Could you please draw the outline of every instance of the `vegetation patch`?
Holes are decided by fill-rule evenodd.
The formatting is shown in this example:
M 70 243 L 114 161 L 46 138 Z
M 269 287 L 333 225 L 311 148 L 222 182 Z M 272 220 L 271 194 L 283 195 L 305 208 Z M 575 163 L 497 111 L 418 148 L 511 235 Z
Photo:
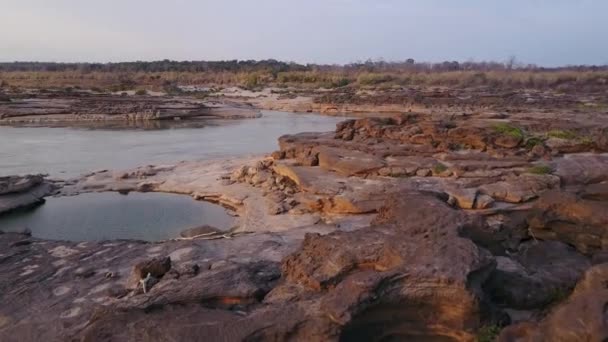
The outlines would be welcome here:
M 434 165 L 433 169 L 433 173 L 436 174 L 440 174 L 448 170 L 448 167 L 445 165 L 441 163 L 438 163 Z
M 568 289 L 561 288 L 557 287 L 559 288 L 555 288 L 550 291 L 550 299 L 549 301 L 550 305 L 555 305 L 560 303 L 567 299 L 570 294 L 571 291 L 567 290 Z
M 480 342 L 494 342 L 497 338 L 500 333 L 501 329 L 502 328 L 497 325 L 487 325 L 480 328 L 477 333 L 477 341 Z
M 584 136 L 586 137 L 580 137 L 578 140 L 581 144 L 590 145 L 594 143 L 594 140 L 590 137 Z
M 524 133 L 522 129 L 518 127 L 512 125 L 508 123 L 499 123 L 494 126 L 495 131 L 498 133 L 509 136 L 522 139 L 524 138 Z
M 140 89 L 136 91 L 135 94 L 139 96 L 143 96 L 148 94 L 146 90 L 144 89 Z
M 576 133 L 571 131 L 565 130 L 552 130 L 548 132 L 547 131 L 547 136 L 552 138 L 556 138 L 568 140 L 572 140 L 577 138 L 578 137 Z
M 535 174 L 539 175 L 550 174 L 554 171 L 552 167 L 547 165 L 537 165 L 533 166 L 528 169 L 528 173 Z
M 531 149 L 536 146 L 538 145 L 542 145 L 544 143 L 545 139 L 542 137 L 533 136 L 533 137 L 528 138 L 525 143 L 525 147 L 529 149 Z
M 376 85 L 384 83 L 393 81 L 395 78 L 391 75 L 387 74 L 373 73 L 363 73 L 358 76 L 357 81 L 360 85 Z

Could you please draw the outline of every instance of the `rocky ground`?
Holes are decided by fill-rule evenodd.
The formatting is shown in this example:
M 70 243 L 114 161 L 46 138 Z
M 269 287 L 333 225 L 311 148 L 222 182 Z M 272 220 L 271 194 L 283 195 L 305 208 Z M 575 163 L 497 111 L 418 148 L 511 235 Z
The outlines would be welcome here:
M 5 101 L 0 100 L 0 124 L 48 123 L 57 122 L 87 122 L 173 120 L 201 119 L 210 118 L 252 118 L 259 117 L 260 113 L 250 106 L 226 101 L 205 101 L 182 97 L 135 95 L 95 94 L 90 92 L 50 93 L 33 92 L 24 94 L 13 94 L 7 97 Z
M 278 150 L 269 157 L 146 167 L 124 171 L 100 171 L 72 180 L 44 180 L 40 177 L 2 179 L 0 183 L 0 207 L 13 196 L 29 194 L 45 183 L 53 187 L 53 195 L 64 196 L 93 191 L 155 191 L 181 193 L 228 206 L 239 216 L 238 227 L 229 233 L 205 233 L 189 238 L 151 243 L 135 241 L 73 242 L 40 240 L 24 232 L 0 234 L 0 339 L 4 341 L 53 340 L 116 341 L 216 340 L 227 341 L 391 341 L 395 340 L 458 341 L 602 341 L 608 337 L 606 314 L 608 303 L 608 116 L 586 112 L 484 111 L 458 114 L 405 114 L 389 117 L 346 120 L 331 133 L 305 133 L 280 137 Z
M 581 88 L 578 92 L 571 89 L 567 92 L 556 89 L 519 89 L 503 90 L 486 86 L 474 87 L 428 87 L 416 86 L 408 87 L 394 86 L 392 87 L 361 89 L 347 87 L 328 89 L 284 88 L 269 88 L 253 91 L 233 87 L 216 90 L 208 94 L 209 98 L 221 99 L 250 104 L 260 109 L 296 112 L 316 112 L 329 115 L 352 114 L 360 113 L 366 116 L 377 114 L 412 112 L 421 113 L 450 114 L 472 113 L 489 110 L 496 111 L 529 112 L 533 110 L 543 112 L 548 110 L 552 112 L 561 111 L 568 108 L 569 112 L 588 113 L 608 113 L 608 96 L 605 91 L 595 91 Z

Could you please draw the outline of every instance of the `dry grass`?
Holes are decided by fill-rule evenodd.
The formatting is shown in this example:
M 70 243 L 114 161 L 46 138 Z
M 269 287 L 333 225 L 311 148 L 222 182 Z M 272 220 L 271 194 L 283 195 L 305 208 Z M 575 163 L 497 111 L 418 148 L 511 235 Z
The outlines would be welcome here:
M 40 71 L 22 71 L 0 72 L 0 81 L 6 86 L 33 88 L 62 88 L 75 86 L 88 89 L 93 88 L 126 90 L 125 86 L 131 89 L 142 87 L 152 90 L 159 90 L 168 84 L 196 85 L 239 86 L 250 88 L 269 86 L 290 86 L 308 88 L 334 88 L 348 86 L 359 88 L 387 88 L 393 86 L 437 86 L 464 87 L 485 86 L 498 89 L 545 89 L 549 88 L 560 91 L 585 91 L 591 89 L 605 89 L 608 85 L 608 71 L 512 71 L 502 70 L 481 72 L 473 71 L 420 72 L 408 71 L 378 72 L 354 71 L 292 71 L 275 73 L 261 70 L 253 72 L 171 72 L 122 72 Z

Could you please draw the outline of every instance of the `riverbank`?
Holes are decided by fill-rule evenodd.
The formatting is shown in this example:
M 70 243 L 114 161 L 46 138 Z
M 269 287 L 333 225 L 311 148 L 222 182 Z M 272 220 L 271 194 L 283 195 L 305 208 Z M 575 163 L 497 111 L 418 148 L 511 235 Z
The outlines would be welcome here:
M 400 113 L 414 113 L 451 115 L 488 113 L 557 112 L 568 114 L 608 114 L 608 97 L 604 91 L 595 89 L 567 92 L 552 88 L 511 88 L 507 89 L 485 86 L 450 87 L 438 86 L 433 87 L 417 86 L 407 87 L 394 85 L 390 87 L 376 87 L 358 88 L 348 87 L 330 88 L 275 87 L 248 89 L 237 87 L 182 87 L 173 95 L 163 92 L 146 92 L 142 96 L 133 91 L 114 93 L 80 89 L 67 92 L 63 89 L 49 90 L 30 89 L 26 91 L 7 92 L 0 101 L 0 124 L 10 125 L 39 123 L 84 122 L 144 122 L 168 120 L 198 120 L 224 118 L 258 118 L 260 110 L 267 110 L 302 113 L 318 113 L 329 115 L 385 116 Z
M 127 94 L 100 94 L 88 91 L 72 92 L 48 92 L 33 91 L 25 94 L 14 94 L 8 97 L 6 101 L 0 101 L 0 124 L 6 125 L 53 122 L 101 122 L 124 121 L 128 122 L 145 121 L 176 120 L 231 119 L 255 118 L 261 116 L 258 111 L 246 105 L 229 102 L 212 102 L 197 100 L 193 98 L 175 97 L 143 95 Z

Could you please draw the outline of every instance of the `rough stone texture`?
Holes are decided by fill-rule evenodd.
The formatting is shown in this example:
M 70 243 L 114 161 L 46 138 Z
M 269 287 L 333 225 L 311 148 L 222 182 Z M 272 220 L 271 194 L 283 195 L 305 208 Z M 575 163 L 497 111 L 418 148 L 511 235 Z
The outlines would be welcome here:
M 257 306 L 266 293 L 273 287 L 280 276 L 280 262 L 282 257 L 295 250 L 306 233 L 326 233 L 336 228 L 316 226 L 278 235 L 273 233 L 250 234 L 231 239 L 206 240 L 202 239 L 146 243 L 133 241 L 91 242 L 78 243 L 41 240 L 23 235 L 11 233 L 0 234 L 0 311 L 0 341 L 71 340 L 76 339 L 128 341 L 166 340 L 176 336 L 191 337 L 207 328 L 212 340 L 236 340 L 267 325 L 266 320 L 256 321 L 252 316 L 250 325 L 241 329 L 242 311 L 248 312 Z M 167 270 L 162 261 L 164 256 L 170 256 L 172 267 L 159 278 L 159 282 L 146 294 L 127 288 L 127 282 L 135 265 L 147 264 L 156 257 L 160 262 L 162 272 Z M 173 313 L 188 312 L 193 325 L 188 328 L 183 325 L 183 316 Z M 146 326 L 159 333 L 149 335 L 138 328 Z M 223 322 L 227 330 L 213 328 L 213 322 Z M 241 335 L 230 338 L 230 330 L 241 331 Z M 19 240 L 30 242 L 16 244 Z
M 456 114 L 411 114 L 343 121 L 330 133 L 303 133 L 281 137 L 272 158 L 259 157 L 208 162 L 184 162 L 174 165 L 149 166 L 118 172 L 98 171 L 72 181 L 58 182 L 60 196 L 96 191 L 154 191 L 180 193 L 228 206 L 238 217 L 231 232 L 207 234 L 207 229 L 197 230 L 194 236 L 150 244 L 132 241 L 85 243 L 44 241 L 25 235 L 0 233 L 0 340 L 160 341 L 205 338 L 212 340 L 237 341 L 439 340 L 474 341 L 478 328 L 527 321 L 505 330 L 504 336 L 573 336 L 577 340 L 604 339 L 603 314 L 604 294 L 595 287 L 594 273 L 578 280 L 592 264 L 601 266 L 607 259 L 606 180 L 606 119 L 592 114 L 539 111 L 486 112 L 471 114 L 469 109 Z M 572 131 L 579 138 L 558 145 L 546 139 L 553 130 Z M 554 307 L 565 299 L 563 306 L 586 320 L 582 326 L 574 320 L 564 323 L 566 310 Z M 145 293 L 134 285 L 149 273 L 155 282 Z M 161 272 L 143 270 L 149 262 L 163 266 L 167 256 L 172 267 L 159 267 Z M 578 281 L 577 289 L 567 298 Z
M 606 304 L 608 300 L 608 289 L 606 285 L 608 281 L 608 264 L 601 264 L 589 269 L 579 283 L 570 297 L 563 303 L 550 312 L 547 317 L 537 324 L 525 323 L 506 328 L 500 335 L 499 341 L 503 342 L 552 341 L 562 342 L 571 341 L 604 341 L 608 336 L 608 325 L 606 317 Z
M 350 233 L 333 233 L 326 236 L 308 234 L 300 250 L 285 259 L 282 266 L 285 282 L 270 293 L 265 301 L 272 303 L 288 298 L 314 297 L 319 298 L 321 312 L 332 321 L 345 327 L 341 337 L 345 339 L 380 340 L 394 338 L 450 338 L 458 340 L 472 340 L 472 334 L 481 319 L 479 310 L 479 286 L 493 266 L 492 258 L 468 240 L 458 237 L 458 231 L 466 222 L 466 218 L 433 197 L 412 193 L 390 200 L 388 206 L 380 214 L 375 226 Z M 383 312 L 390 312 L 390 318 L 384 316 Z
M 44 202 L 44 197 L 52 193 L 56 188 L 48 182 L 45 182 L 43 176 L 39 175 L 28 175 L 26 176 L 13 176 L 0 178 L 0 215 L 19 209 L 28 208 L 40 204 Z
M 497 200 L 501 200 L 505 202 L 514 203 L 521 203 L 537 197 L 542 192 L 552 188 L 559 187 L 559 178 L 551 175 L 543 175 L 524 174 L 514 177 L 509 177 L 504 180 L 494 183 L 480 186 L 479 190 Z
M 583 253 L 590 254 L 598 250 L 608 250 L 608 202 L 584 199 L 573 193 L 555 190 L 544 194 L 535 204 L 529 220 L 530 229 L 534 236 L 544 239 L 560 240 L 573 245 Z
M 323 169 L 337 172 L 342 175 L 347 176 L 362 174 L 366 174 L 377 170 L 383 167 L 384 163 L 383 159 L 372 155 L 357 151 L 344 150 L 332 148 L 318 148 L 318 154 L 319 166 Z
M 14 176 L 0 177 L 0 195 L 6 195 L 4 194 L 23 192 L 28 190 L 42 183 L 44 179 L 42 175 L 27 175 L 22 177 L 18 176 Z
M 473 209 L 475 206 L 478 191 L 475 189 L 448 189 L 446 192 L 451 196 L 455 198 L 456 203 L 460 208 L 465 209 Z
M 142 261 L 134 265 L 132 270 L 131 275 L 127 283 L 126 287 L 130 289 L 136 289 L 140 284 L 140 280 L 150 276 L 158 279 L 164 276 L 171 268 L 171 260 L 169 256 L 164 258 L 153 258 L 149 260 Z
M 202 225 L 204 226 L 195 227 L 187 229 L 181 232 L 180 231 L 180 236 L 184 238 L 190 238 L 199 236 L 204 235 L 209 235 L 218 233 L 222 232 L 219 229 L 208 225 Z
M 8 102 L 0 102 L 0 123 L 7 124 L 29 123 L 33 122 L 74 121 L 98 121 L 161 120 L 188 119 L 210 117 L 233 118 L 253 118 L 261 116 L 259 112 L 250 106 L 235 103 L 213 104 L 194 99 L 177 97 L 173 98 L 154 96 L 134 96 L 98 95 L 87 93 L 79 93 L 78 95 L 70 94 L 63 94 L 59 99 L 57 93 L 53 96 L 42 94 L 33 94 L 34 97 L 18 99 Z
M 604 181 L 608 181 L 608 155 L 604 154 L 576 154 L 568 155 L 555 161 L 555 174 L 560 177 L 564 185 L 587 184 L 598 183 Z
M 590 261 L 571 247 L 556 241 L 548 242 L 532 242 L 520 245 L 516 254 L 511 254 L 511 257 L 497 257 L 497 267 L 484 285 L 484 289 L 494 302 L 502 306 L 517 309 L 534 309 L 548 305 L 569 293 L 581 276 L 591 265 Z

